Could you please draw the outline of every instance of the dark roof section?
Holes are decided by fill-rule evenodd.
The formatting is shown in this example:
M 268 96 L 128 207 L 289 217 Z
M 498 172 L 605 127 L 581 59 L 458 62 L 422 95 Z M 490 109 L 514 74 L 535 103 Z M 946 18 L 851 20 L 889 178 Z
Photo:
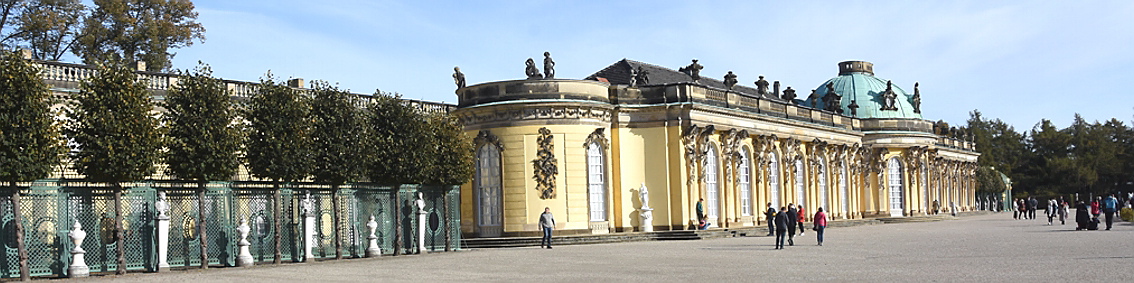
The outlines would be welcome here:
M 687 74 L 671 69 L 655 65 L 627 59 L 623 59 L 585 78 L 585 80 L 598 80 L 599 77 L 607 79 L 612 84 L 630 85 L 630 69 L 641 67 L 648 72 L 649 83 L 643 86 L 675 84 L 680 83 L 693 83 L 692 77 Z M 709 87 L 723 90 L 728 89 L 722 81 L 708 77 L 706 73 L 702 72 L 701 77 L 698 83 Z M 760 97 L 755 88 L 744 86 L 739 84 L 734 87 L 732 91 L 741 93 L 747 96 L 754 97 Z M 779 97 L 775 97 L 771 95 L 766 95 L 761 98 L 782 101 Z M 721 78 L 725 75 L 721 73 Z

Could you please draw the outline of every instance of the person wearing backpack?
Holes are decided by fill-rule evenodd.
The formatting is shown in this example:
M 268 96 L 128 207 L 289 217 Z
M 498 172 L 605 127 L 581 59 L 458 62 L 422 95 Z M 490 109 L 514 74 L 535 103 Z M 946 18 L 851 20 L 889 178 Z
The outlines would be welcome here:
M 1102 209 L 1104 214 L 1105 212 L 1106 230 L 1111 230 L 1112 225 L 1115 212 L 1117 211 L 1118 205 L 1118 201 L 1114 194 L 1112 194 L 1103 200 L 1101 205 Z

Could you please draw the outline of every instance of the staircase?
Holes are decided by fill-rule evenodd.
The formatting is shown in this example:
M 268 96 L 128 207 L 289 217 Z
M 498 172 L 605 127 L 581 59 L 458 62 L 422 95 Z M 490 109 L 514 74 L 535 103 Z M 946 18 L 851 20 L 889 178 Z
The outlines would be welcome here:
M 904 217 L 875 218 L 880 221 L 884 224 L 906 223 L 923 222 L 931 222 L 949 220 L 955 220 L 959 218 L 947 215 L 934 215 L 932 216 L 926 216 Z

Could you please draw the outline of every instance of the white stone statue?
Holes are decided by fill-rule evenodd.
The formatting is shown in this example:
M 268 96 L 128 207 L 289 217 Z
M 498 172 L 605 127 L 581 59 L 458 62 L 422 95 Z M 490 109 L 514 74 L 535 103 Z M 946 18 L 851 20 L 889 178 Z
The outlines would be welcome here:
M 168 213 L 170 209 L 170 205 L 168 203 L 165 191 L 159 191 L 157 194 L 157 200 L 155 203 L 155 209 L 158 213 L 157 219 L 169 219 Z
M 425 213 L 425 202 L 423 198 L 423 193 L 419 192 L 418 191 L 417 196 L 417 197 L 415 201 L 415 207 L 417 208 L 417 212 L 420 213 Z
M 417 198 L 415 202 L 415 206 L 417 207 L 418 216 L 417 235 L 417 251 L 419 254 L 425 252 L 425 243 L 426 223 L 426 219 L 425 202 L 423 198 L 423 193 L 419 192 L 417 194 Z
M 642 183 L 639 192 L 641 202 L 641 206 L 644 210 L 645 209 L 649 208 L 649 194 L 648 189 L 644 183 Z
M 314 217 L 315 213 L 314 209 L 315 205 L 315 199 L 311 196 L 310 192 L 306 192 L 304 199 L 300 202 L 304 210 L 305 215 L 310 217 Z
M 246 266 L 254 266 L 254 259 L 250 253 L 249 247 L 250 243 L 247 239 L 248 234 L 251 230 L 248 224 L 247 218 L 242 218 L 239 225 L 236 230 L 239 233 L 240 239 L 238 243 L 239 249 L 239 254 L 237 258 L 237 266 L 245 267 Z
M 72 264 L 68 267 L 69 277 L 85 277 L 89 276 L 89 268 L 85 262 L 85 250 L 83 250 L 81 246 L 87 235 L 86 231 L 83 231 L 80 223 L 77 219 L 73 225 L 72 229 L 68 234 L 72 241 L 74 246 L 71 252 L 72 256 Z
M 170 217 L 168 215 L 170 208 L 165 191 L 158 191 L 157 200 L 154 205 L 155 209 L 158 213 L 157 217 L 158 239 L 158 272 L 167 271 L 170 267 L 168 260 L 168 238 Z
M 371 215 L 366 225 L 370 233 L 368 237 L 369 241 L 369 246 L 365 253 L 366 257 L 377 257 L 381 255 L 381 249 L 377 242 L 377 237 L 375 233 L 378 226 L 374 215 Z

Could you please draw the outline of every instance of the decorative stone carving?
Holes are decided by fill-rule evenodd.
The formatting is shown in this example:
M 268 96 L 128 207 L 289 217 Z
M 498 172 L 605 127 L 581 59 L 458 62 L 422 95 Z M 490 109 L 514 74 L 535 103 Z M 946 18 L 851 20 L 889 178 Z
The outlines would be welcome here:
M 465 75 L 461 72 L 459 67 L 454 67 L 454 74 L 452 75 L 455 83 L 456 84 L 458 89 L 467 87 L 466 86 L 466 82 Z
M 539 70 L 536 66 L 532 58 L 528 58 L 526 62 L 525 72 L 528 79 L 542 79 L 543 77 Z
M 556 175 L 558 174 L 557 160 L 554 154 L 554 140 L 550 130 L 545 127 L 539 129 L 540 136 L 536 139 L 539 147 L 537 151 L 537 158 L 532 161 L 534 171 L 533 179 L 538 183 L 536 188 L 540 193 L 540 199 L 554 199 L 556 195 L 555 186 Z
M 609 142 L 605 136 L 604 132 L 605 128 L 596 128 L 592 133 L 588 135 L 588 136 L 584 142 L 583 147 L 588 149 L 591 144 L 598 144 L 605 148 L 609 148 Z
M 890 110 L 894 111 L 898 110 L 896 103 L 897 94 L 893 90 L 892 81 L 887 81 L 887 87 L 885 91 L 881 95 L 883 100 L 882 102 L 882 106 L 879 110 Z
M 242 218 L 236 230 L 239 233 L 240 239 L 238 243 L 239 249 L 239 254 L 236 261 L 238 266 L 243 267 L 253 266 L 255 262 L 250 252 L 249 247 L 251 243 L 246 239 L 251 230 L 248 224 L 247 218 Z
M 798 104 L 795 100 L 796 96 L 797 98 L 796 91 L 790 86 L 788 86 L 784 91 L 781 97 L 784 100 L 792 104 Z
M 477 148 L 485 144 L 491 144 L 497 147 L 498 150 L 503 151 L 504 147 L 502 143 L 499 138 L 488 130 L 480 130 L 476 138 L 474 138 L 474 143 Z
M 912 103 L 914 113 L 919 113 L 920 115 L 921 111 L 920 108 L 922 99 L 921 98 L 919 87 L 919 83 L 915 81 L 914 90 L 914 94 L 912 98 L 911 99 L 911 105 Z
M 425 203 L 422 192 L 418 192 L 416 195 L 415 206 L 417 214 L 417 251 L 419 254 L 426 253 L 425 241 L 426 227 L 426 217 L 428 213 L 425 209 Z
M 503 110 L 496 110 L 489 112 L 463 114 L 460 116 L 461 122 L 467 125 L 496 122 L 511 122 L 529 120 L 552 119 L 595 119 L 604 122 L 610 122 L 612 117 L 612 112 L 608 109 L 595 107 L 569 106 L 563 106 L 529 107 L 523 109 Z
M 755 148 L 757 164 L 762 168 L 767 169 L 772 160 L 770 158 L 771 154 L 776 151 L 776 146 L 775 141 L 779 139 L 774 135 L 759 135 L 753 139 L 753 147 Z M 754 176 L 761 176 L 758 174 L 754 174 Z
M 68 268 L 68 277 L 85 277 L 89 276 L 89 268 L 85 261 L 85 251 L 82 247 L 82 244 L 88 233 L 82 230 L 82 226 L 78 220 L 75 220 L 72 229 L 68 234 L 74 247 L 71 251 L 72 257 L 71 264 Z
M 694 124 L 687 128 L 683 134 L 682 139 L 685 149 L 685 153 L 688 177 L 687 181 L 687 185 L 690 189 L 697 183 L 703 180 L 703 173 L 700 173 L 697 169 L 701 162 L 707 154 L 709 145 L 709 137 L 715 130 L 714 126 L 699 127 Z
M 551 58 L 550 53 L 545 51 L 543 55 L 545 57 L 543 61 L 544 73 L 544 77 L 547 79 L 553 79 L 555 76 L 555 72 L 554 68 L 555 64 L 554 60 Z
M 377 243 L 376 229 L 378 228 L 378 224 L 375 219 L 375 215 L 371 215 L 366 225 L 369 232 L 368 240 L 368 247 L 365 253 L 365 257 L 378 257 L 382 255 L 381 248 Z
M 811 107 L 815 109 L 823 109 L 823 107 L 818 103 L 819 97 L 815 89 L 813 89 L 810 94 L 807 98 L 807 100 Z
M 641 200 L 640 212 L 639 212 L 641 220 L 640 231 L 643 232 L 653 232 L 652 219 L 652 211 L 653 209 L 649 207 L 649 194 L 648 189 L 643 182 L 639 190 L 640 202 Z
M 722 156 L 724 157 L 725 173 L 725 178 L 727 179 L 731 178 L 736 181 L 738 177 L 734 173 L 742 157 L 740 150 L 743 140 L 748 138 L 749 134 L 746 130 L 738 130 L 734 128 L 727 131 L 723 134 L 720 137 L 722 148 Z
M 834 112 L 840 114 L 844 113 L 840 103 L 841 103 L 842 95 L 839 95 L 833 88 L 833 83 L 827 83 L 827 93 L 824 97 L 825 106 L 825 110 Z
M 734 87 L 738 82 L 737 76 L 731 71 L 727 71 L 729 72 L 724 76 L 724 81 L 723 81 L 728 90 L 732 90 Z
M 763 75 L 759 75 L 761 76 L 758 76 L 758 80 L 753 83 L 757 86 L 757 93 L 762 96 L 768 95 L 769 93 L 768 89 L 769 83 L 769 82 L 765 80 Z
M 802 159 L 801 141 L 797 139 L 790 137 L 781 142 L 782 153 L 781 162 L 785 166 L 790 166 L 790 164 L 794 164 L 796 160 Z
M 700 78 L 699 72 L 705 67 L 699 64 L 697 59 L 692 59 L 692 63 L 688 66 L 679 68 L 679 72 L 685 73 L 691 77 L 693 82 L 699 82 Z

